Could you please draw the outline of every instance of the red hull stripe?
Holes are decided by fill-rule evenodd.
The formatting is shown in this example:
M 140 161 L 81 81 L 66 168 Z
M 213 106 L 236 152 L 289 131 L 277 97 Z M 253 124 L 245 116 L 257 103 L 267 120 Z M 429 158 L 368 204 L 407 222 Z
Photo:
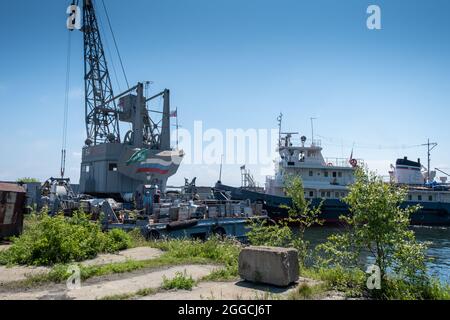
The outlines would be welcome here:
M 169 173 L 169 170 L 163 170 L 155 168 L 141 168 L 136 172 L 141 173 L 155 173 L 159 174 L 164 175 Z

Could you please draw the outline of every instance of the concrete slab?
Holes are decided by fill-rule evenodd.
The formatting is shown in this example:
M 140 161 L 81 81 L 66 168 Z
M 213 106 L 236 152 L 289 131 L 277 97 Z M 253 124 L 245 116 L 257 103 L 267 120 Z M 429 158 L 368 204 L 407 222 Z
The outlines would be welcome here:
M 187 265 L 183 266 L 172 267 L 165 270 L 152 272 L 144 275 L 121 280 L 112 281 L 84 287 L 78 290 L 74 290 L 67 293 L 68 298 L 79 300 L 93 300 L 116 295 L 132 294 L 143 289 L 157 289 L 162 286 L 164 277 L 169 278 L 174 278 L 177 272 L 186 272 L 188 276 L 192 276 L 196 280 L 201 278 L 209 274 L 214 270 L 217 269 L 217 266 L 209 265 Z
M 163 253 L 161 250 L 148 247 L 140 247 L 122 251 L 117 254 L 101 254 L 97 257 L 91 260 L 86 261 L 81 263 L 82 265 L 87 266 L 97 266 L 114 263 L 118 263 L 125 262 L 129 260 L 140 261 L 155 259 L 161 256 Z
M 270 300 L 287 298 L 288 295 L 296 290 L 299 285 L 305 283 L 312 286 L 317 284 L 316 281 L 304 278 L 301 278 L 298 285 L 294 285 L 286 288 L 282 288 L 268 285 L 260 285 L 245 281 L 231 282 L 204 282 L 200 283 L 191 291 L 186 291 L 162 292 L 144 297 L 143 297 L 138 300 Z
M 40 275 L 40 274 L 44 274 L 50 271 L 50 268 L 44 267 L 29 267 L 17 266 L 9 268 L 4 266 L 0 266 L 0 286 L 9 283 L 26 280 L 27 277 Z

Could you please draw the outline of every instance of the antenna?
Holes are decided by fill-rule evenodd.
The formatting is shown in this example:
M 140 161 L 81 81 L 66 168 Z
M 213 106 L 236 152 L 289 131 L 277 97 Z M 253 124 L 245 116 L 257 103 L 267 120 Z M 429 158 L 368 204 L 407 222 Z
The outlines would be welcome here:
M 221 158 L 220 171 L 219 178 L 219 182 L 223 181 L 222 180 L 222 171 L 223 163 L 224 155 L 222 154 Z
M 311 136 L 312 140 L 312 145 L 316 144 L 314 142 L 314 120 L 317 120 L 317 118 L 312 118 L 314 117 L 310 118 L 311 122 L 312 138 Z
M 282 125 L 283 115 L 281 112 L 279 116 L 277 119 L 279 127 L 279 147 L 281 147 L 281 137 Z
M 437 147 L 438 143 L 435 142 L 431 143 L 430 142 L 429 138 L 428 141 L 426 144 L 422 144 L 422 146 L 427 146 L 428 150 L 427 155 L 428 160 L 427 177 L 427 182 L 430 183 L 431 167 L 431 151 L 435 148 Z

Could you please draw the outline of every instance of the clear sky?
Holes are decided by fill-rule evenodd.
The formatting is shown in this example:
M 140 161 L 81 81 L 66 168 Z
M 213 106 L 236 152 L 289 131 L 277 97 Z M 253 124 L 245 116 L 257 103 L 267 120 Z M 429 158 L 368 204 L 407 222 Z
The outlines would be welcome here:
M 288 0 L 106 0 L 109 12 L 130 83 L 147 80 L 154 81 L 150 91 L 156 92 L 167 87 L 172 90 L 172 105 L 179 108 L 180 122 L 184 128 L 191 130 L 195 120 L 203 120 L 204 127 L 222 130 L 229 128 L 276 128 L 276 118 L 281 111 L 285 116 L 284 128 L 311 136 L 309 117 L 316 117 L 315 132 L 321 137 L 325 156 L 348 157 L 355 143 L 354 157 L 364 158 L 371 168 L 385 175 L 397 157 L 426 158 L 426 147 L 405 147 L 425 143 L 428 137 L 440 145 L 433 151 L 432 166 L 446 170 L 450 167 L 450 1 L 444 0 L 318 0 L 310 1 Z M 58 175 L 60 158 L 67 50 L 66 9 L 69 0 L 13 1 L 0 0 L 0 180 L 14 180 L 20 177 L 34 177 L 42 179 Z M 82 33 L 75 31 L 72 35 L 72 58 L 67 171 L 73 182 L 78 182 L 81 149 L 85 138 L 83 91 Z M 219 166 L 184 165 L 170 183 L 177 184 L 184 182 L 183 178 L 197 176 L 200 185 L 209 185 L 217 181 Z M 382 13 L 382 30 L 367 30 L 367 7 L 371 4 L 379 5 Z M 224 183 L 240 184 L 239 164 L 224 167 Z M 103 29 L 107 27 L 100 1 L 96 1 Z M 265 181 L 258 167 L 252 167 L 259 182 Z M 119 73 L 120 88 L 126 88 Z M 117 57 L 113 57 L 115 67 L 118 71 Z M 112 44 L 110 36 L 106 35 L 107 43 Z

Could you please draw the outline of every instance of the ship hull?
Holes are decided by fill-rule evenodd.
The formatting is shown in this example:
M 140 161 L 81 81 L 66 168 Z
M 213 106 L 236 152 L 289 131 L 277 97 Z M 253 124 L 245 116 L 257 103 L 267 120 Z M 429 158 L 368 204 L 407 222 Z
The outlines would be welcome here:
M 288 217 L 288 213 L 286 209 L 280 208 L 280 206 L 291 206 L 291 198 L 271 195 L 235 187 L 228 186 L 218 183 L 216 186 L 216 190 L 226 191 L 231 196 L 232 200 L 249 200 L 253 202 L 263 202 L 265 211 L 267 210 L 269 217 L 274 220 L 280 220 Z M 420 205 L 421 209 L 411 215 L 411 225 L 440 226 L 450 226 L 450 203 L 434 202 L 418 202 L 408 201 L 401 204 L 401 207 L 405 208 L 409 206 Z M 337 199 L 314 199 L 310 202 L 312 207 L 318 207 L 322 202 L 320 219 L 326 224 L 342 224 L 340 217 L 343 215 L 349 215 L 350 213 L 348 205 L 342 201 Z M 221 197 L 220 192 L 216 192 L 216 197 Z

